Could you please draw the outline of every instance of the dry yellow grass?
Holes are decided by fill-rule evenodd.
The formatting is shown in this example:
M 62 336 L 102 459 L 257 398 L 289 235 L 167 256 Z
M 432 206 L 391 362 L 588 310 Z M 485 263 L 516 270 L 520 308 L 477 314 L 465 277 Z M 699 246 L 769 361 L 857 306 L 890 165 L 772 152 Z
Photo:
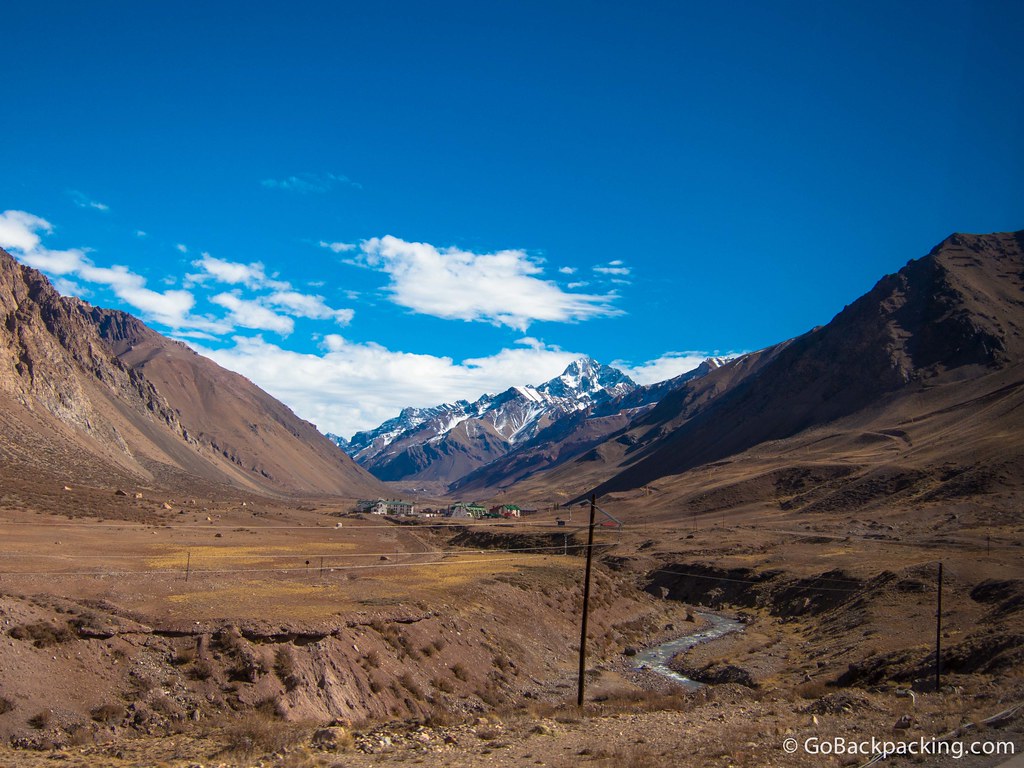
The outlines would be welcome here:
M 191 589 L 180 586 L 165 598 L 177 613 L 184 609 L 190 615 L 208 618 L 272 616 L 295 620 L 313 620 L 355 609 L 378 600 L 394 605 L 410 605 L 427 597 L 453 594 L 476 586 L 482 580 L 502 574 L 514 573 L 537 566 L 538 556 L 523 554 L 503 556 L 474 555 L 448 556 L 439 561 L 413 564 L 387 563 L 349 569 L 327 569 L 322 581 L 315 566 L 310 567 L 308 577 L 304 571 L 269 572 L 264 575 L 221 574 L 214 578 L 198 573 Z M 579 570 L 580 562 L 575 558 L 545 558 L 543 566 L 572 579 Z
M 177 546 L 146 559 L 146 564 L 153 568 L 180 568 L 191 552 L 191 564 L 197 571 L 206 568 L 229 568 L 257 564 L 265 564 L 269 567 L 300 567 L 306 559 L 323 557 L 328 558 L 350 555 L 359 548 L 356 543 L 340 542 L 319 543 L 297 542 L 293 544 L 281 544 L 258 546 L 219 545 L 200 545 L 189 547 Z M 314 564 L 320 565 L 317 559 Z
M 401 581 L 416 582 L 419 590 L 426 590 L 434 592 L 447 592 L 465 585 L 474 583 L 483 578 L 492 577 L 499 574 L 515 572 L 528 567 L 536 566 L 539 559 L 544 565 L 566 570 L 578 570 L 581 562 L 575 558 L 557 558 L 525 554 L 500 555 L 496 553 L 485 555 L 472 555 L 446 556 L 443 561 L 433 564 L 424 564 L 396 570 L 395 576 Z

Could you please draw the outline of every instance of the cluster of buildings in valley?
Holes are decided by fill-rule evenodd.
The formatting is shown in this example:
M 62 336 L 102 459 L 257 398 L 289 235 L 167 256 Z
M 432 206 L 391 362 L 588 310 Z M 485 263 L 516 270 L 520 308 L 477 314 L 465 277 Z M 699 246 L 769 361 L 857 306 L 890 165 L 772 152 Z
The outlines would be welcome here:
M 456 502 L 446 507 L 426 507 L 418 508 L 415 503 L 402 500 L 370 499 L 357 500 L 355 512 L 405 517 L 445 517 L 461 519 L 510 518 L 517 518 L 537 512 L 533 509 L 524 509 L 514 504 L 509 503 L 488 507 L 475 502 Z

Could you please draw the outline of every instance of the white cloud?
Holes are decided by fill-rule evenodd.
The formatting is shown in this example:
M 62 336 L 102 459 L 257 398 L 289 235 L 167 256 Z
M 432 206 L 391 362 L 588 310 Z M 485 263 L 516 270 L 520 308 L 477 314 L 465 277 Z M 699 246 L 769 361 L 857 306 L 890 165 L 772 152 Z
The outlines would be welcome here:
M 211 324 L 208 320 L 190 317 L 190 313 L 195 304 L 195 298 L 190 292 L 182 290 L 155 291 L 146 287 L 146 279 L 123 266 L 99 267 L 84 259 L 73 271 L 84 280 L 108 286 L 118 298 L 134 307 L 146 317 L 173 328 L 194 327 L 210 328 Z M 225 328 L 212 324 L 222 330 Z
M 543 269 L 522 250 L 506 250 L 488 254 L 478 254 L 454 248 L 439 249 L 428 243 L 407 242 L 391 236 L 363 241 L 361 263 L 389 275 L 391 281 L 388 287 L 393 302 L 419 313 L 447 319 L 488 322 L 524 330 L 534 321 L 579 321 L 593 317 L 619 315 L 621 311 L 611 306 L 615 294 L 596 295 L 567 293 L 553 282 L 539 278 Z
M 321 240 L 318 245 L 322 248 L 328 249 L 336 253 L 341 253 L 355 250 L 357 246 L 353 244 L 341 242 L 328 242 Z
M 196 346 L 197 350 L 229 369 L 240 373 L 292 407 L 303 418 L 313 421 L 321 430 L 349 436 L 356 431 L 373 428 L 408 406 L 428 406 L 460 399 L 474 400 L 485 392 L 496 393 L 518 384 L 540 383 L 560 374 L 579 354 L 540 344 L 502 350 L 494 355 L 454 362 L 451 358 L 395 351 L 374 343 L 353 343 L 334 333 L 324 338 L 320 354 L 305 354 L 281 348 L 260 338 L 234 337 L 234 347 L 214 351 Z
M 36 249 L 42 243 L 38 232 L 50 233 L 54 229 L 48 221 L 23 211 L 13 210 L 8 210 L 0 214 L 0 246 L 9 250 L 13 249 L 25 252 Z
M 76 276 L 83 280 L 109 287 L 117 297 L 137 310 L 145 317 L 176 329 L 189 328 L 222 333 L 231 329 L 223 323 L 207 318 L 190 316 L 190 312 L 195 303 L 194 296 L 186 290 L 155 291 L 146 287 L 146 279 L 123 266 L 101 267 L 95 265 L 82 249 L 50 250 L 42 246 L 39 233 L 50 233 L 53 228 L 46 220 L 22 211 L 7 211 L 0 215 L 0 246 L 13 250 L 23 263 L 47 273 L 54 278 L 65 280 L 64 287 L 70 287 L 69 276 Z
M 209 254 L 204 252 L 201 259 L 191 263 L 202 271 L 198 274 L 189 274 L 185 278 L 192 283 L 202 283 L 212 279 L 221 283 L 236 285 L 242 285 L 254 289 L 264 287 L 268 287 L 279 290 L 286 290 L 292 287 L 289 283 L 271 278 L 266 273 L 264 265 L 260 262 L 246 263 L 233 262 L 213 257 Z
M 80 298 L 85 298 L 91 295 L 91 291 L 72 280 L 62 277 L 58 277 L 52 280 L 52 284 L 59 293 L 65 296 L 74 296 Z
M 628 267 L 622 266 L 622 262 L 618 260 L 610 262 L 608 266 L 596 266 L 592 268 L 595 273 L 607 275 L 621 275 L 623 276 L 631 274 L 631 269 Z
M 265 302 L 270 305 L 286 310 L 290 315 L 312 319 L 331 319 L 342 325 L 348 324 L 354 315 L 353 309 L 333 309 L 325 303 L 324 296 L 305 294 L 295 291 L 278 291 L 266 297 Z
M 277 314 L 258 301 L 243 299 L 233 293 L 221 293 L 210 298 L 211 302 L 223 307 L 229 311 L 229 319 L 236 325 L 251 329 L 272 331 L 284 336 L 291 334 L 294 329 L 294 321 L 289 317 Z
M 588 286 L 590 282 L 584 281 L 574 281 L 576 282 L 571 282 L 567 284 L 567 288 L 571 290 Z
M 145 238 L 148 236 L 147 232 L 146 232 L 142 230 L 136 230 L 135 235 L 136 237 L 141 238 Z
M 543 349 L 547 347 L 542 341 L 534 337 L 526 336 L 515 341 L 516 344 L 533 349 Z
M 614 361 L 611 365 L 625 372 L 636 382 L 643 385 L 661 382 L 692 370 L 707 358 L 712 356 L 726 358 L 736 357 L 738 353 L 730 353 L 724 354 L 695 351 L 668 352 L 655 359 L 636 365 L 621 361 Z
M 558 269 L 559 273 L 567 275 L 571 275 L 577 273 L 577 268 L 565 266 Z
M 88 259 L 84 251 L 79 249 L 59 250 L 50 250 L 40 247 L 34 249 L 22 251 L 21 256 L 22 262 L 33 268 L 58 276 L 76 272 L 82 265 L 88 263 Z
M 260 182 L 264 188 L 300 194 L 317 193 L 326 193 L 336 186 L 350 186 L 361 190 L 362 186 L 343 175 L 328 173 L 303 173 L 280 179 L 267 178 Z
M 170 337 L 187 344 L 186 339 L 198 339 L 212 341 L 219 341 L 219 337 L 204 331 L 190 330 L 183 331 L 179 331 L 169 334 Z
M 241 263 L 216 258 L 204 252 L 202 258 L 192 263 L 201 272 L 185 276 L 188 284 L 201 284 L 211 281 L 232 285 L 241 285 L 253 290 L 270 289 L 273 293 L 243 300 L 238 292 L 217 294 L 211 301 L 229 310 L 232 318 L 241 326 L 250 328 L 275 331 L 286 335 L 292 332 L 294 325 L 289 319 L 274 311 L 274 307 L 289 316 L 313 319 L 328 319 L 345 326 L 352 320 L 354 313 L 352 309 L 334 309 L 327 305 L 323 296 L 296 291 L 289 282 L 276 279 L 267 275 L 265 267 L 261 262 Z
M 189 252 L 187 246 L 181 243 L 177 243 L 175 247 L 179 252 L 184 254 Z
M 87 208 L 105 212 L 109 211 L 109 206 L 105 204 L 90 198 L 83 193 L 76 190 L 69 190 L 69 194 L 76 205 L 81 208 Z

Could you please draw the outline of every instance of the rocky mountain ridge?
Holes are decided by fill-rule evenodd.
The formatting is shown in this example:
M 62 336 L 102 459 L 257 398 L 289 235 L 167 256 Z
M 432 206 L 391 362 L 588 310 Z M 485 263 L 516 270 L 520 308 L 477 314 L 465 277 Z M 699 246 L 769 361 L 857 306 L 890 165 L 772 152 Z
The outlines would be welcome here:
M 374 430 L 358 433 L 348 442 L 335 441 L 361 464 L 383 480 L 439 480 L 458 488 L 490 483 L 496 476 L 498 484 L 522 475 L 521 466 L 535 471 L 567 459 L 595 441 L 624 425 L 654 404 L 669 391 L 692 378 L 700 377 L 724 363 L 721 358 L 710 358 L 693 371 L 656 385 L 640 386 L 621 371 L 586 357 L 571 362 L 562 374 L 542 384 L 515 386 L 497 395 L 484 395 L 472 403 L 464 400 L 426 408 L 407 408 Z
M 243 377 L 225 370 L 180 343 L 162 336 L 128 313 L 94 307 L 79 299 L 61 296 L 42 273 L 19 264 L 9 253 L 0 249 L 0 400 L 3 404 L 0 449 L 7 471 L 29 466 L 72 482 L 129 482 L 153 484 L 200 482 L 274 493 L 323 493 L 359 495 L 380 490 L 379 484 L 303 420 Z

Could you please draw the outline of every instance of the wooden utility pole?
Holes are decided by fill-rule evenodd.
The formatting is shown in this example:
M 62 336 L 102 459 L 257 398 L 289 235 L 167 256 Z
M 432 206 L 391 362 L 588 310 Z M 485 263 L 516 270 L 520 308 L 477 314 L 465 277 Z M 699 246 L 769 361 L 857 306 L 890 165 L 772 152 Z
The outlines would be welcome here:
M 190 554 L 191 556 L 190 549 L 187 554 L 186 570 L 185 579 L 186 583 L 189 579 L 190 571 Z
M 941 630 L 942 596 L 943 566 L 941 560 L 938 565 L 937 592 L 936 629 L 935 654 L 935 688 L 936 692 L 940 692 L 941 658 Z
M 578 706 L 582 706 L 584 702 L 586 646 L 592 559 L 596 509 L 596 494 L 592 494 L 590 504 L 590 514 L 584 585 L 579 658 L 578 692 L 577 701 Z

